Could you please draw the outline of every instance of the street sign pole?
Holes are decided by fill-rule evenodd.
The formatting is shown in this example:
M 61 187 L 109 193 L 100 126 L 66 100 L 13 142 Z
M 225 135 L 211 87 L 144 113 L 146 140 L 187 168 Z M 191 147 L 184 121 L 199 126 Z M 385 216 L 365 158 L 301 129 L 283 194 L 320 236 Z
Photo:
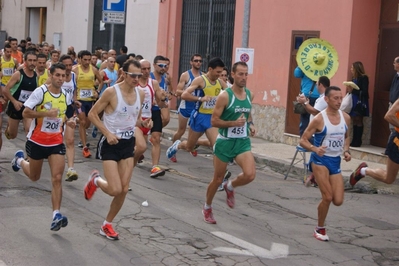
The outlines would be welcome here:
M 110 27 L 110 39 L 109 48 L 112 49 L 114 48 L 114 30 L 115 24 L 125 24 L 126 6 L 126 0 L 103 0 L 102 20 L 104 23 L 111 24 Z
M 113 44 L 114 46 L 113 42 L 114 44 L 114 25 L 116 24 L 112 23 L 111 22 L 110 35 L 110 40 L 109 49 L 114 49 Z

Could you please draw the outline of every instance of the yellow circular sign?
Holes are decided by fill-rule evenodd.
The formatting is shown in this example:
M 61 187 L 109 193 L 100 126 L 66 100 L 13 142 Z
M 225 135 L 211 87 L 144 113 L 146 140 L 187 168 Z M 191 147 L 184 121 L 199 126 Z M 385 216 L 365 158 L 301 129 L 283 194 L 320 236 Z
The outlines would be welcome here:
M 338 57 L 337 53 L 334 47 L 328 42 L 324 40 L 317 38 L 312 38 L 303 42 L 299 48 L 296 57 L 296 59 L 298 66 L 304 73 L 307 77 L 314 81 L 318 81 L 320 76 L 326 76 L 331 79 L 336 72 L 338 68 L 339 64 Z

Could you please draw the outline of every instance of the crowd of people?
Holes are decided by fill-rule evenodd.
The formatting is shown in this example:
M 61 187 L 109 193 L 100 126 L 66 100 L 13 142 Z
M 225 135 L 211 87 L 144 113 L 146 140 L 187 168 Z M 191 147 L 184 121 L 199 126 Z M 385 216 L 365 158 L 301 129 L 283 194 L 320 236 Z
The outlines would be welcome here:
M 251 150 L 251 136 L 257 135 L 251 112 L 254 95 L 247 87 L 248 67 L 244 62 L 235 62 L 229 72 L 221 58 L 211 58 L 204 72 L 202 55 L 194 53 L 190 59 L 191 68 L 182 73 L 175 89 L 172 83 L 172 78 L 168 72 L 170 60 L 159 54 L 152 61 L 139 55 L 129 54 L 126 46 L 120 47 L 119 56 L 114 48 L 104 52 L 99 46 L 93 53 L 85 49 L 76 53 L 71 45 L 65 55 L 48 44 L 35 45 L 28 41 L 19 44 L 16 38 L 8 38 L 1 53 L 1 81 L 0 108 L 8 117 L 8 122 L 4 135 L 10 140 L 17 138 L 19 122 L 22 121 L 26 138 L 25 151 L 17 150 L 11 164 L 14 171 L 22 170 L 30 180 L 37 181 L 41 178 L 43 161 L 47 158 L 51 170 L 53 219 L 49 228 L 55 232 L 68 225 L 68 218 L 61 213 L 62 183 L 65 167 L 65 156 L 67 160 L 66 182 L 76 181 L 80 177 L 74 167 L 75 145 L 75 129 L 79 124 L 79 146 L 85 158 L 90 158 L 92 149 L 96 151 L 96 158 L 102 160 L 103 170 L 94 169 L 84 188 L 85 200 L 91 200 L 98 188 L 112 197 L 109 211 L 100 229 L 100 234 L 114 241 L 120 237 L 111 224 L 125 201 L 134 167 L 144 159 L 144 154 L 150 143 L 152 167 L 149 176 L 153 178 L 165 175 L 165 170 L 160 166 L 162 129 L 170 122 L 170 102 L 174 96 L 181 99 L 178 111 L 179 126 L 173 137 L 173 144 L 166 150 L 166 157 L 172 162 L 177 163 L 177 153 L 180 149 L 196 157 L 198 145 L 207 146 L 213 149 L 214 175 L 208 186 L 202 211 L 204 222 L 216 224 L 211 203 L 217 191 L 226 191 L 226 204 L 233 209 L 235 205 L 234 189 L 252 182 L 256 177 L 255 162 Z M 313 82 L 297 67 L 294 75 L 302 79 L 302 93 L 297 100 L 303 105 L 308 114 L 301 115 L 300 134 L 302 147 L 311 151 L 310 168 L 312 174 L 304 184 L 317 184 L 323 196 L 318 207 L 318 224 L 313 234 L 318 240 L 327 241 L 325 222 L 331 202 L 338 206 L 343 203 L 344 187 L 340 168 L 341 156 L 348 162 L 351 158 L 349 146 L 360 146 L 363 127 L 363 116 L 368 116 L 368 102 L 364 113 L 341 112 L 342 93 L 339 87 L 331 86 L 329 78 L 324 76 Z M 385 119 L 395 127 L 389 140 L 387 149 L 388 161 L 387 170 L 368 168 L 364 162 L 350 176 L 351 186 L 367 175 L 383 182 L 390 183 L 394 181 L 399 170 L 399 105 L 397 97 L 391 101 L 392 106 Z M 368 99 L 368 78 L 360 61 L 352 65 L 353 82 L 359 90 L 358 95 L 354 92 L 353 100 Z M 234 180 L 226 167 L 234 162 L 243 170 Z M 101 133 L 97 145 L 91 147 L 87 140 L 88 130 L 92 124 L 92 138 Z M 354 128 L 353 140 L 350 142 L 350 123 Z M 181 139 L 188 126 L 188 140 Z M 393 64 L 399 70 L 399 58 Z M 207 139 L 200 139 L 204 133 Z M 2 144 L 0 133 L 0 150 Z
M 79 128 L 79 144 L 83 157 L 90 158 L 95 149 L 96 158 L 102 160 L 103 170 L 94 169 L 84 188 L 85 199 L 90 201 L 98 188 L 112 197 L 109 211 L 100 229 L 100 234 L 112 240 L 119 238 L 111 223 L 123 205 L 136 164 L 142 162 L 149 142 L 151 150 L 152 169 L 148 176 L 154 178 L 165 175 L 165 170 L 160 166 L 162 129 L 170 122 L 170 102 L 173 97 L 181 98 L 179 109 L 179 128 L 173 138 L 174 143 L 165 154 L 171 162 L 177 163 L 176 152 L 179 148 L 197 156 L 197 146 L 202 145 L 214 148 L 214 176 L 207 189 L 205 203 L 202 209 L 204 222 L 216 224 L 212 211 L 212 199 L 217 191 L 226 191 L 226 203 L 231 208 L 235 208 L 234 188 L 250 183 L 255 177 L 255 162 L 251 152 L 250 136 L 254 136 L 256 132 L 251 115 L 253 95 L 246 87 L 248 68 L 245 62 L 234 63 L 231 73 L 232 84 L 226 82 L 228 71 L 221 58 L 210 59 L 206 71 L 202 72 L 202 55 L 194 54 L 190 60 L 191 68 L 183 73 L 175 90 L 172 84 L 172 78 L 168 72 L 170 60 L 160 54 L 150 61 L 139 55 L 129 54 L 126 46 L 121 46 L 118 57 L 115 50 L 104 51 L 99 47 L 92 53 L 86 49 L 76 53 L 71 45 L 65 55 L 48 44 L 35 45 L 26 41 L 22 49 L 15 38 L 9 38 L 4 46 L 1 59 L 1 77 L 2 85 L 1 102 L 9 119 L 5 132 L 6 138 L 10 140 L 17 138 L 19 122 L 23 121 L 26 138 L 25 151 L 17 150 L 11 164 L 15 172 L 21 169 L 31 181 L 40 180 L 44 158 L 48 160 L 51 175 L 53 218 L 50 229 L 56 231 L 68 225 L 68 218 L 61 213 L 62 183 L 65 167 L 65 156 L 68 162 L 64 180 L 71 183 L 80 177 L 74 166 L 75 146 L 75 129 Z M 242 168 L 243 172 L 231 181 L 227 165 L 233 160 Z M 92 124 L 92 138 L 101 133 L 97 145 L 93 148 L 87 141 L 88 130 Z M 189 122 L 188 140 L 180 142 Z M 199 139 L 205 132 L 207 140 Z

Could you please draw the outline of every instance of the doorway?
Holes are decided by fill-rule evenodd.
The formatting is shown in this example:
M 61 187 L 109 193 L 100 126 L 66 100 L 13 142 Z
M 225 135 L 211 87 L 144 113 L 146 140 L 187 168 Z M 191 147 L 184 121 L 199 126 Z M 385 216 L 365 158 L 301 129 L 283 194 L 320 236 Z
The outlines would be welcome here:
M 399 42 L 399 26 L 398 22 L 399 18 L 399 0 L 382 0 L 381 3 L 380 28 L 380 34 L 378 50 L 376 73 L 376 79 L 373 104 L 371 134 L 370 144 L 379 147 L 386 147 L 387 142 L 390 132 L 388 123 L 385 121 L 384 116 L 388 109 L 389 101 L 389 92 L 391 83 L 396 72 L 393 68 L 393 62 L 395 57 L 399 56 L 397 45 Z
M 41 43 L 46 41 L 46 28 L 47 12 L 47 8 L 43 7 L 39 8 L 28 8 L 29 22 L 29 27 L 28 34 L 31 38 L 32 39 L 32 43 Z
M 290 58 L 289 77 L 287 98 L 287 104 L 285 124 L 285 132 L 290 134 L 299 135 L 300 115 L 293 112 L 293 101 L 295 101 L 300 91 L 301 80 L 294 77 L 294 71 L 297 66 L 296 57 L 297 52 L 301 44 L 306 40 L 312 38 L 319 38 L 321 32 L 317 31 L 293 31 L 291 40 L 291 54 Z

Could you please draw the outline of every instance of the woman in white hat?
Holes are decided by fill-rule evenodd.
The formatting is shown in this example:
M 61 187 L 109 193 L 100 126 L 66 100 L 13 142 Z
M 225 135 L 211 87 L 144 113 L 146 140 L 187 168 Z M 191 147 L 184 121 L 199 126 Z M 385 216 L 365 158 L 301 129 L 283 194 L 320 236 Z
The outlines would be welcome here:
M 363 116 L 369 116 L 369 95 L 368 91 L 369 83 L 369 79 L 365 72 L 362 62 L 358 61 L 352 64 L 351 69 L 352 76 L 352 80 L 359 88 L 359 90 L 352 90 L 352 98 L 353 106 L 350 115 L 352 119 L 353 125 L 353 136 L 351 141 L 350 146 L 355 147 L 360 147 L 362 143 L 362 138 L 364 126 L 363 123 Z

